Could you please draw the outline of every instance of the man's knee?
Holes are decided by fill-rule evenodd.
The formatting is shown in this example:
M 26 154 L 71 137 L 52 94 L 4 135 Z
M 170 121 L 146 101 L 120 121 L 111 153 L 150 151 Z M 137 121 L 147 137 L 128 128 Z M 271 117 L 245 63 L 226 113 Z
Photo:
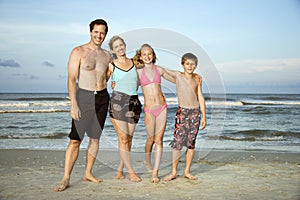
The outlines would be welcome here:
M 81 141 L 77 140 L 75 140 L 71 139 L 69 143 L 70 146 L 75 147 L 79 147 L 81 143 Z
M 82 141 L 76 140 L 70 140 L 68 147 L 70 149 L 77 149 L 75 148 L 79 149 L 81 142 Z

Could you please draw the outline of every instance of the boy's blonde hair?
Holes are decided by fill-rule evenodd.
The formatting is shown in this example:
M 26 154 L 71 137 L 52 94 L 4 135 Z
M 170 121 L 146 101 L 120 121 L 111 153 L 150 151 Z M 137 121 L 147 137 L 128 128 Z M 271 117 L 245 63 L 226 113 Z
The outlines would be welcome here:
M 181 60 L 181 64 L 184 64 L 187 59 L 193 60 L 197 66 L 198 63 L 198 60 L 196 56 L 197 55 L 195 55 L 191 53 L 186 53 L 182 56 Z

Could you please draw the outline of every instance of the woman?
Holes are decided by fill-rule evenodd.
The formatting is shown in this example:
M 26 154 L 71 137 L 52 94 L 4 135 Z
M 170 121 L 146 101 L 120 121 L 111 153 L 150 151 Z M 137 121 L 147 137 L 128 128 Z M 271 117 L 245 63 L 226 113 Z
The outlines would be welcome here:
M 125 164 L 126 169 L 127 167 L 129 177 L 131 181 L 138 182 L 142 180 L 137 176 L 132 167 L 130 159 L 130 152 L 132 143 L 133 135 L 136 125 L 139 120 L 142 106 L 138 98 L 137 90 L 138 88 L 138 77 L 136 69 L 132 60 L 126 57 L 126 45 L 123 39 L 118 36 L 113 36 L 109 42 L 110 48 L 115 57 L 115 58 L 109 66 L 108 78 L 112 73 L 112 87 L 113 91 L 111 96 L 111 100 L 109 110 L 110 118 L 115 129 L 116 133 L 118 137 L 118 146 L 121 160 L 118 169 L 117 179 L 123 179 L 124 175 L 123 170 Z

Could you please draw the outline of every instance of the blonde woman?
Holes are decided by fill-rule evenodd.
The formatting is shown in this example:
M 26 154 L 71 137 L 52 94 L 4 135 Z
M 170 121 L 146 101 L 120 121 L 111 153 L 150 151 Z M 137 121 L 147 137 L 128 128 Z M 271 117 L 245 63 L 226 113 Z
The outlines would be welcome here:
M 110 118 L 115 129 L 116 133 L 118 137 L 118 145 L 120 157 L 121 158 L 117 176 L 118 179 L 124 179 L 124 174 L 123 170 L 124 164 L 128 171 L 129 179 L 132 181 L 137 182 L 141 181 L 134 171 L 130 159 L 130 152 L 132 143 L 133 135 L 136 125 L 139 120 L 142 106 L 138 98 L 137 90 L 139 85 L 138 84 L 138 75 L 132 59 L 127 58 L 126 53 L 126 45 L 123 39 L 118 36 L 113 36 L 109 42 L 110 49 L 116 58 L 110 63 L 109 67 L 108 78 L 112 73 L 112 79 L 111 79 L 113 91 L 111 97 L 109 110 Z

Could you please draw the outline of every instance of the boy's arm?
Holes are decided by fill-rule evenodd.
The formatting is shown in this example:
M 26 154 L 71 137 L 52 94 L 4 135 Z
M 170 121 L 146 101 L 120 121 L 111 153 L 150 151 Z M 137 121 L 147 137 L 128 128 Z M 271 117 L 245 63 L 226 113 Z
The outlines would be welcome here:
M 202 92 L 202 78 L 198 75 L 196 74 L 195 78 L 198 83 L 197 93 L 198 97 L 198 102 L 199 100 L 201 115 L 202 113 L 200 128 L 201 130 L 205 129 L 207 121 L 206 120 L 206 106 L 205 99 Z
M 160 72 L 162 77 L 167 80 L 173 83 L 176 83 L 176 76 L 178 72 L 178 71 L 166 69 L 167 68 L 158 67 L 158 68 Z

